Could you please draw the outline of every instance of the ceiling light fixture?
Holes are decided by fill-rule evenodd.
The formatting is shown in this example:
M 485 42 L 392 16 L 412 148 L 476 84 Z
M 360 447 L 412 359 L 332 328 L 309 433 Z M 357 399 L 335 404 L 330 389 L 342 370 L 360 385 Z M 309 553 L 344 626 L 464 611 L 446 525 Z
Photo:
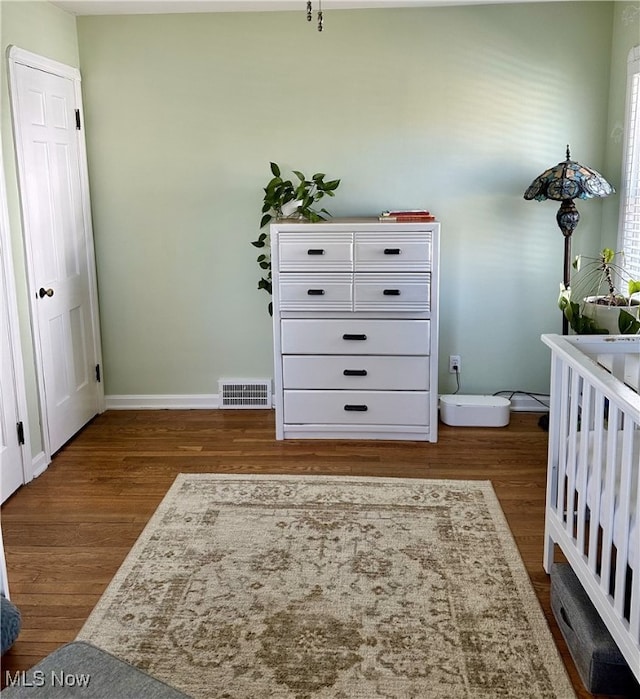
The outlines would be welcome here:
M 317 21 L 317 31 L 322 32 L 323 30 L 323 23 L 324 23 L 322 7 L 322 0 L 318 0 Z M 313 18 L 313 13 L 312 0 L 307 0 L 306 7 L 306 11 L 307 21 L 311 22 Z

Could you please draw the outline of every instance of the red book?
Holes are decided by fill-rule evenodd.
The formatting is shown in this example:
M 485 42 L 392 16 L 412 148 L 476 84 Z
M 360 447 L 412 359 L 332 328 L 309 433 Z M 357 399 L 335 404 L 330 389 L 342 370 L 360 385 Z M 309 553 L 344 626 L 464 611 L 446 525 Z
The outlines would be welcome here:
M 428 210 L 420 209 L 412 209 L 408 210 L 391 210 L 382 212 L 381 216 L 385 217 L 390 216 L 396 217 L 413 216 L 430 216 L 431 214 Z
M 383 215 L 379 217 L 379 220 L 385 222 L 425 222 L 436 221 L 435 216 L 428 214 L 429 215 L 419 214 L 414 214 L 412 215 L 406 214 L 404 215 Z

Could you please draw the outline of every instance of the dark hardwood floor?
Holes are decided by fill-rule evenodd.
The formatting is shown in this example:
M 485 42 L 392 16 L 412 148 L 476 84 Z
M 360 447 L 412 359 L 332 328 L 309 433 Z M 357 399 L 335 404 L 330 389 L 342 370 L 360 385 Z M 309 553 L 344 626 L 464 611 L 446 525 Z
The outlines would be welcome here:
M 547 435 L 537 424 L 539 414 L 514 413 L 507 428 L 454 428 L 441 425 L 438 443 L 310 440 L 276 442 L 273 411 L 221 410 L 185 411 L 110 411 L 99 416 L 58 453 L 44 474 L 20 489 L 2 507 L 1 514 L 11 596 L 21 610 L 24 624 L 18 641 L 2 659 L 2 686 L 8 673 L 27 669 L 60 645 L 72 641 L 178 473 L 185 472 L 315 474 L 491 480 L 498 496 L 552 632 L 579 697 L 591 697 L 582 686 L 550 610 L 548 577 L 542 567 Z

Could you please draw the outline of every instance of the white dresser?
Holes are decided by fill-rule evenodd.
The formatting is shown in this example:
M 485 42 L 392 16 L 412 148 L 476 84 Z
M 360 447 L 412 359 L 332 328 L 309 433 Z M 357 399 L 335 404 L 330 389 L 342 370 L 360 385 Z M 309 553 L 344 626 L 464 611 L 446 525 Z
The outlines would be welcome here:
M 386 223 L 371 219 L 335 219 L 322 223 L 278 222 L 270 226 L 273 290 L 276 438 L 391 439 L 437 441 L 438 291 L 439 223 Z

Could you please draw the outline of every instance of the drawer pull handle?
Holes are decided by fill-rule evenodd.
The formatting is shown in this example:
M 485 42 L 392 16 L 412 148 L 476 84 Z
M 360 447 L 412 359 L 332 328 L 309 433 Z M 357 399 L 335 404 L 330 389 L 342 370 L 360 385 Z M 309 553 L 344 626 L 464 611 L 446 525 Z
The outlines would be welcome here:
M 325 294 L 325 290 L 323 289 L 308 289 L 307 294 L 311 296 L 320 296 Z
M 401 254 L 401 249 L 399 248 L 385 248 L 384 250 L 384 254 L 387 255 L 397 255 Z
M 368 406 L 367 405 L 355 404 L 348 404 L 344 405 L 344 410 L 347 411 L 351 411 L 364 412 L 368 410 Z
M 383 295 L 388 296 L 399 296 L 400 294 L 401 293 L 399 289 L 384 289 L 383 291 Z
M 310 255 L 323 255 L 325 254 L 325 250 L 323 249 L 308 249 L 307 254 Z
M 366 334 L 352 334 L 346 333 L 342 336 L 344 340 L 365 341 L 367 338 Z
M 367 376 L 367 370 L 363 369 L 346 369 L 342 372 L 344 376 Z

